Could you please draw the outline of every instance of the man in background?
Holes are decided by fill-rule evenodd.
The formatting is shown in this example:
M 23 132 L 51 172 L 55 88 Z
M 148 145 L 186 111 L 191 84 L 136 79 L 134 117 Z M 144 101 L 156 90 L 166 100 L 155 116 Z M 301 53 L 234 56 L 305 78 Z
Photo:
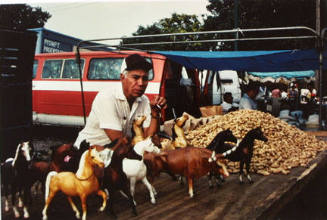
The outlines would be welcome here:
M 239 109 L 249 109 L 256 110 L 257 108 L 256 96 L 258 95 L 259 89 L 259 84 L 251 81 L 246 87 L 245 90 L 245 92 L 242 97 L 239 104 Z

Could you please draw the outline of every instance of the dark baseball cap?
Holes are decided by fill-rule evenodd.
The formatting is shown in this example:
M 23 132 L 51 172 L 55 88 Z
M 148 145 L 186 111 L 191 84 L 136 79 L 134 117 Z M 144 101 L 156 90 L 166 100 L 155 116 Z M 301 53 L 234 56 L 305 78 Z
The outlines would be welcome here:
M 138 54 L 132 54 L 125 58 L 122 64 L 122 66 L 121 70 L 129 70 L 127 71 L 141 69 L 147 72 L 151 69 L 152 69 L 152 64 L 146 61 L 146 59 Z

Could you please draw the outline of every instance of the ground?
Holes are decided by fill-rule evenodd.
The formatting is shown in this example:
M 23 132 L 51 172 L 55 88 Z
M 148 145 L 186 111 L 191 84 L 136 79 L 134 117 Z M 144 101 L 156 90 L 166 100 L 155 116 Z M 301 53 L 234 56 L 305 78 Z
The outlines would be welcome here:
M 253 184 L 246 183 L 241 185 L 238 181 L 238 175 L 234 174 L 227 178 L 223 185 L 209 189 L 207 178 L 202 178 L 196 181 L 194 186 L 195 194 L 194 198 L 189 198 L 186 185 L 182 186 L 178 182 L 174 181 L 167 175 L 163 174 L 152 183 L 158 192 L 156 205 L 151 205 L 148 191 L 142 183 L 137 184 L 135 198 L 137 205 L 138 217 L 133 217 L 131 210 L 128 205 L 127 201 L 120 193 L 116 193 L 113 198 L 108 199 L 114 199 L 114 208 L 119 219 L 224 219 L 311 219 L 327 219 L 327 211 L 324 199 L 327 194 L 327 176 L 322 174 L 326 173 L 327 157 L 327 152 L 322 152 L 317 157 L 308 167 L 301 167 L 293 169 L 290 174 L 286 175 L 281 174 L 268 176 L 256 175 L 252 175 L 254 182 Z M 57 129 L 51 128 L 34 129 L 40 133 L 36 138 L 36 147 L 44 149 L 52 144 L 56 144 L 60 142 L 72 142 L 75 138 L 77 134 L 77 130 Z M 48 211 L 49 219 L 58 219 L 65 220 L 75 219 L 74 214 L 63 194 L 58 194 L 53 201 Z M 105 213 L 98 213 L 97 210 L 100 206 L 102 200 L 96 196 L 91 196 L 88 200 L 88 219 L 94 220 L 107 219 L 114 219 Z M 34 191 L 34 200 L 31 210 L 31 219 L 41 219 L 41 213 L 44 203 L 44 195 L 38 191 Z M 3 199 L 2 197 L 2 220 L 13 220 L 13 215 L 12 211 L 4 214 Z M 51 134 L 55 133 L 57 135 L 46 136 L 40 135 L 45 132 Z M 300 177 L 306 170 L 310 170 L 306 176 Z M 317 163 L 315 167 L 310 169 L 310 165 Z

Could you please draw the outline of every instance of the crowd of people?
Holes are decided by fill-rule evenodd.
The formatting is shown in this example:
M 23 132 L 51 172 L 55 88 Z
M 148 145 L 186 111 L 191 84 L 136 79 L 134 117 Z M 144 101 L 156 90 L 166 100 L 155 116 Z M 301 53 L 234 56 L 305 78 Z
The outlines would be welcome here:
M 273 116 L 279 117 L 281 110 L 289 110 L 289 112 L 301 112 L 301 117 L 308 119 L 309 115 L 315 113 L 317 109 L 317 91 L 314 87 L 312 83 L 302 83 L 300 87 L 298 83 L 292 82 L 288 85 L 280 83 L 272 83 L 268 85 L 257 82 L 251 81 L 242 87 L 242 91 L 243 95 L 238 105 L 233 102 L 233 97 L 230 92 L 226 92 L 223 97 L 225 99 L 221 105 L 224 113 L 225 113 L 239 109 L 249 109 L 260 110 L 266 112 L 270 112 Z

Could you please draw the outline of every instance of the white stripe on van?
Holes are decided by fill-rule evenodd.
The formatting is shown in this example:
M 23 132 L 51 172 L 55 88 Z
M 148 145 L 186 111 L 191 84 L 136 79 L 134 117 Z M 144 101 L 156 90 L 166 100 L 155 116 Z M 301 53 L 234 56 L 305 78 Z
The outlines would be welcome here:
M 79 81 L 61 81 L 57 80 L 59 81 L 33 81 L 33 90 L 44 91 L 79 91 L 81 90 L 80 83 Z M 122 82 L 118 81 L 114 82 L 110 81 L 110 82 L 106 81 L 108 82 L 83 82 L 83 87 L 84 91 L 91 91 L 96 92 L 109 87 L 113 89 L 119 88 Z M 149 82 L 147 88 L 145 92 L 147 94 L 159 94 L 160 87 L 160 83 L 158 82 Z

